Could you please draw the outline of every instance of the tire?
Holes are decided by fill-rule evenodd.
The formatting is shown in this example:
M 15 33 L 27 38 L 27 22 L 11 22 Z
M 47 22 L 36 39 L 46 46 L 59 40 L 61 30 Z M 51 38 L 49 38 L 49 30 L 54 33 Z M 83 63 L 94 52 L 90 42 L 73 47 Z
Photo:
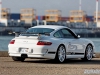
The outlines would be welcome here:
M 56 55 L 56 58 L 55 58 L 57 62 L 63 63 L 65 61 L 66 57 L 66 50 L 64 46 L 62 45 L 61 44 L 58 48 Z
M 15 61 L 24 61 L 25 59 L 26 58 L 18 57 L 13 57 L 11 58 Z
M 88 45 L 86 48 L 84 58 L 81 59 L 87 61 L 88 61 L 92 59 L 93 57 L 93 49 L 92 45 Z

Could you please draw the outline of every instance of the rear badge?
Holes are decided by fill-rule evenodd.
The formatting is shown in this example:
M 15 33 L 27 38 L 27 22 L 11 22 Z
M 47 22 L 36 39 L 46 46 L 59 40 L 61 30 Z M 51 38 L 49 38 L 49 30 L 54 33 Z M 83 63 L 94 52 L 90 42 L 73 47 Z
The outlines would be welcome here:
M 24 43 L 28 43 L 28 41 L 23 41 Z

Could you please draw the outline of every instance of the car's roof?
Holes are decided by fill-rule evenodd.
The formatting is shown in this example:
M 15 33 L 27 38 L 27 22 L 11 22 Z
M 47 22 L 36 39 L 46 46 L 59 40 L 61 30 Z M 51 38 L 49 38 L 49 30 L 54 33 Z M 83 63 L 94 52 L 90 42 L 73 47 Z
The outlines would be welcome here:
M 64 28 L 68 28 L 66 26 L 62 26 L 54 25 L 37 25 L 39 26 L 35 26 L 31 28 L 49 28 L 57 30 L 56 29 Z

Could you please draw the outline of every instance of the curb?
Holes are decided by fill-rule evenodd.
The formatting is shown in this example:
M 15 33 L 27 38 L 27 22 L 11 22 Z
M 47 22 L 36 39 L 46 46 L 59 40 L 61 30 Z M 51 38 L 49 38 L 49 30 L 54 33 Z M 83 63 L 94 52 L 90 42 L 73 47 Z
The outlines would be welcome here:
M 0 57 L 9 57 L 8 51 L 0 51 Z
M 95 57 L 98 58 L 100 58 L 100 53 L 95 53 Z

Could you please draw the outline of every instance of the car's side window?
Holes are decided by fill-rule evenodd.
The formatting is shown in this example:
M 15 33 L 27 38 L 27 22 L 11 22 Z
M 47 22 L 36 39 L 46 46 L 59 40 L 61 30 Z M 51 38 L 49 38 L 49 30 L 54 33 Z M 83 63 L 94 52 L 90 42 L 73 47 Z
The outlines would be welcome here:
M 71 32 L 69 31 L 71 30 L 66 29 L 62 29 L 61 31 L 65 39 L 66 38 L 75 38 Z
M 54 33 L 54 37 L 58 38 L 62 38 L 63 36 L 60 31 L 58 31 Z

